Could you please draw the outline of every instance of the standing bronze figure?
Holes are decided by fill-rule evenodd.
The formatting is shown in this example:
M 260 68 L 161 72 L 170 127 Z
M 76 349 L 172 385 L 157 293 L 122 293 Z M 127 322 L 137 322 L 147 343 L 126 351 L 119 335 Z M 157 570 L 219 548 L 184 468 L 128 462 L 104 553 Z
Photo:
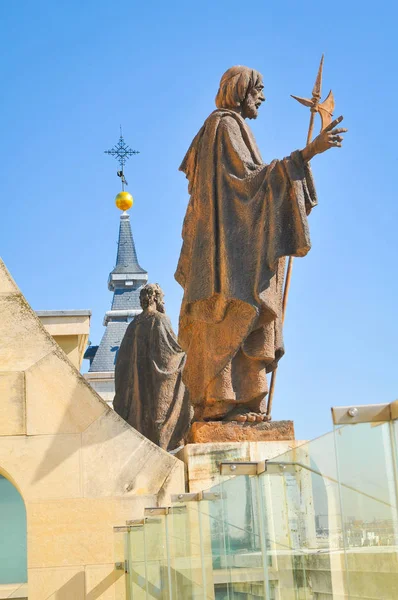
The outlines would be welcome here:
M 315 189 L 308 163 L 316 155 L 332 147 L 341 147 L 343 128 L 335 128 L 342 118 L 337 119 L 301 151 L 296 151 L 286 158 L 264 165 L 252 133 L 245 120 L 257 118 L 259 108 L 265 99 L 262 75 L 256 71 L 242 66 L 234 66 L 223 75 L 216 99 L 217 109 L 209 116 L 191 144 L 180 168 L 188 178 L 190 199 L 183 227 L 183 245 L 175 277 L 185 290 L 180 315 L 179 343 L 188 355 L 183 377 L 195 409 L 195 420 L 212 420 L 263 421 L 266 412 L 265 399 L 268 392 L 266 373 L 274 371 L 284 352 L 282 333 L 282 294 L 286 256 L 306 256 L 311 246 L 307 217 L 317 202 Z
M 185 363 L 185 355 L 178 343 L 169 319 L 165 313 L 162 289 L 158 284 L 148 284 L 140 290 L 140 301 L 143 312 L 134 318 L 127 329 L 119 349 L 115 372 L 115 397 L 113 403 L 115 411 L 140 433 L 165 450 L 172 450 L 182 445 L 191 421 L 191 409 L 187 391 L 182 381 L 182 373 Z

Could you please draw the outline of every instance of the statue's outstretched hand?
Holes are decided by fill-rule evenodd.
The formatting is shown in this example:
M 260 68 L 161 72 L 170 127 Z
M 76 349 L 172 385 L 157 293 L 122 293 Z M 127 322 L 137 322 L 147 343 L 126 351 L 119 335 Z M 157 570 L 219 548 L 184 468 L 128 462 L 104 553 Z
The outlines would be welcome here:
M 342 134 L 348 131 L 346 128 L 335 128 L 343 120 L 343 116 L 340 116 L 324 129 L 302 152 L 304 160 L 309 161 L 317 154 L 322 153 L 331 148 L 336 147 L 341 147 L 343 139 Z
M 342 145 L 343 138 L 340 134 L 347 132 L 347 129 L 343 128 L 336 128 L 337 125 L 343 120 L 343 116 L 341 116 L 336 119 L 319 134 L 313 141 L 315 148 L 317 154 L 324 152 L 330 148 L 335 147 L 341 147 Z

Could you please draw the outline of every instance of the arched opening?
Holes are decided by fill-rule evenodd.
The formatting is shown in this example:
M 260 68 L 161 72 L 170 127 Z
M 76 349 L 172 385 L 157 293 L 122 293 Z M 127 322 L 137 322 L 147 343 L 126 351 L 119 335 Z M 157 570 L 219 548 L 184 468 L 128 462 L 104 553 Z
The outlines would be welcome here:
M 4 476 L 0 473 L 0 598 L 10 596 L 3 596 L 2 591 L 12 590 L 15 586 L 15 591 L 23 584 L 27 583 L 27 536 L 26 513 L 25 505 L 22 496 L 14 485 Z

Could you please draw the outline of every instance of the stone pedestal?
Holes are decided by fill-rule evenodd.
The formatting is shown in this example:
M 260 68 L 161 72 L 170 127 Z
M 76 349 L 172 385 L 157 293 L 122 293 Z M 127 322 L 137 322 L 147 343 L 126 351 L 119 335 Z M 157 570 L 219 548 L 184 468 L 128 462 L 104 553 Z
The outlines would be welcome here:
M 185 463 L 186 477 L 186 492 L 198 492 L 208 489 L 219 482 L 220 473 L 219 469 L 221 461 L 244 461 L 257 462 L 263 460 L 270 460 L 303 444 L 303 441 L 292 440 L 262 441 L 227 442 L 209 443 L 198 443 L 188 444 L 175 455 Z
M 255 442 L 274 441 L 287 441 L 294 440 L 294 426 L 293 421 L 279 421 L 255 423 L 241 423 L 234 421 L 230 422 L 222 421 L 211 421 L 209 422 L 196 422 L 192 424 L 188 438 L 188 443 L 202 443 L 237 442 L 244 442 L 251 441 Z

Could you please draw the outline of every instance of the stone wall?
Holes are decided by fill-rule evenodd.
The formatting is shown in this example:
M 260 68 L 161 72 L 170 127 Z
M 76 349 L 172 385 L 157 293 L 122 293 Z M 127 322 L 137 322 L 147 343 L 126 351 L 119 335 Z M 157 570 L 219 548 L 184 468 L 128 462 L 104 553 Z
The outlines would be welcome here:
M 0 473 L 9 479 L 19 490 L 26 504 L 28 537 L 28 578 L 29 600 L 115 600 L 117 584 L 123 585 L 123 572 L 114 570 L 113 526 L 122 525 L 128 519 L 141 518 L 144 507 L 168 502 L 170 493 L 177 493 L 184 490 L 183 463 L 158 448 L 124 422 L 91 388 L 45 329 L 22 295 L 0 260 Z

